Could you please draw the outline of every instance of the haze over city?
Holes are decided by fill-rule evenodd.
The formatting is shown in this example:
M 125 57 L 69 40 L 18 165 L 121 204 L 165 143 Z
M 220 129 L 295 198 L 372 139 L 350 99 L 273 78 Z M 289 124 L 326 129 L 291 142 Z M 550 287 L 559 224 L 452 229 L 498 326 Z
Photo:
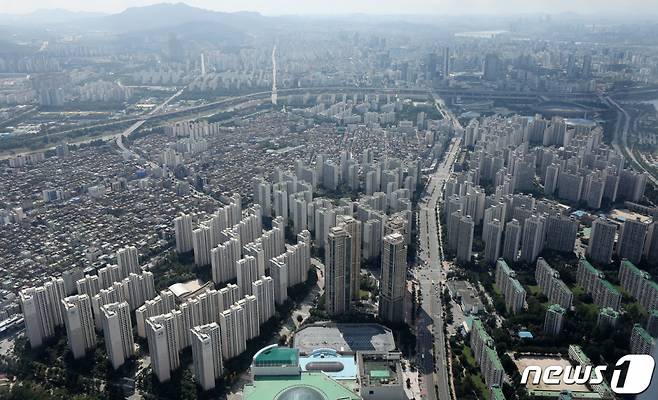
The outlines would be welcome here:
M 253 400 L 601 400 L 658 398 L 658 374 L 653 374 L 658 348 L 658 7 L 650 1 L 423 1 L 186 1 L 0 1 L 0 377 L 1 400 L 183 400 L 206 399 Z
M 650 0 L 629 0 L 624 2 L 589 0 L 535 0 L 531 1 L 515 0 L 412 0 L 403 2 L 374 0 L 354 1 L 340 0 L 329 2 L 290 0 L 269 1 L 265 0 L 224 0 L 220 2 L 211 0 L 191 0 L 184 3 L 197 7 L 223 12 L 250 11 L 258 12 L 268 15 L 302 15 L 325 14 L 334 15 L 358 13 L 373 14 L 404 14 L 433 15 L 494 14 L 498 15 L 535 13 L 558 14 L 562 13 L 644 15 L 658 15 L 658 6 Z M 127 8 L 163 3 L 156 0 L 105 1 L 101 0 L 40 0 L 24 2 L 14 2 L 4 0 L 1 9 L 2 13 L 27 13 L 42 9 L 63 9 L 79 12 L 115 13 L 123 11 Z

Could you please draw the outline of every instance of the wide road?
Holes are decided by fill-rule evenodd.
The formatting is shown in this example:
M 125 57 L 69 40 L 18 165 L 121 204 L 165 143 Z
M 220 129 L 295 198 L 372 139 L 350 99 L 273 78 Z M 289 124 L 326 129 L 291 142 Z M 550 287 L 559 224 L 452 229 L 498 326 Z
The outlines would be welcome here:
M 132 125 L 122 132 L 122 134 L 117 137 L 116 142 L 119 148 L 123 151 L 129 151 L 122 142 L 122 138 L 125 136 L 127 138 L 144 124 L 149 117 L 157 115 L 160 111 L 174 99 L 182 94 L 185 88 L 178 90 L 178 91 L 156 107 L 152 111 L 148 113 L 146 117 L 137 121 Z
M 615 126 L 614 139 L 612 142 L 613 148 L 620 154 L 628 158 L 630 162 L 634 164 L 633 166 L 641 172 L 645 172 L 648 178 L 654 185 L 658 186 L 658 180 L 648 171 L 646 169 L 643 164 L 638 161 L 632 151 L 628 146 L 628 136 L 631 120 L 629 113 L 617 102 L 608 96 L 604 99 L 617 110 L 617 121 Z
M 277 105 L 277 95 L 276 76 L 277 72 L 276 65 L 276 44 L 275 44 L 272 51 L 272 90 L 271 101 L 273 105 Z
M 444 333 L 443 310 L 439 294 L 441 293 L 440 282 L 445 281 L 445 273 L 443 269 L 441 244 L 439 239 L 437 207 L 443 193 L 444 183 L 449 177 L 460 148 L 461 138 L 457 137 L 451 142 L 443 160 L 431 176 L 425 190 L 425 196 L 421 199 L 419 221 L 420 231 L 419 236 L 420 246 L 419 256 L 422 262 L 414 271 L 414 276 L 418 280 L 422 296 L 422 303 L 417 322 L 417 349 L 420 359 L 420 371 L 423 375 L 423 394 L 425 398 L 432 400 L 436 399 L 443 400 L 451 400 L 446 349 L 446 342 Z M 437 108 L 447 120 L 450 120 L 455 128 L 461 128 L 459 122 L 445 107 L 444 103 L 440 100 L 435 100 Z

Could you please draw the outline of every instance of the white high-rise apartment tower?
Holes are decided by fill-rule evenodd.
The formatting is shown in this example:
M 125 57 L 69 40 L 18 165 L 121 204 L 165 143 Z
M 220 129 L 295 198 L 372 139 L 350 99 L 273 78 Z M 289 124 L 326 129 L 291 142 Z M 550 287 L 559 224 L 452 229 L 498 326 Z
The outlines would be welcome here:
M 325 277 L 326 309 L 329 315 L 338 315 L 347 312 L 350 307 L 351 292 L 350 287 L 351 279 L 350 275 L 351 271 L 351 238 L 347 231 L 341 227 L 332 227 L 329 232 L 327 248 L 325 250 Z
M 192 238 L 194 254 L 194 261 L 196 266 L 203 266 L 211 264 L 211 253 L 212 239 L 210 229 L 209 227 L 202 225 L 198 228 L 193 230 Z
M 222 336 L 222 355 L 225 360 L 232 358 L 242 353 L 246 349 L 245 320 L 244 311 L 242 307 L 236 304 L 222 312 L 219 319 Z
M 275 303 L 279 305 L 284 303 L 288 297 L 287 295 L 288 281 L 288 266 L 285 255 L 281 255 L 281 256 L 273 258 L 269 261 L 270 276 L 274 282 L 274 289 Z
M 271 216 L 272 211 L 271 188 L 270 183 L 264 180 L 260 179 L 255 179 L 253 183 L 254 197 L 255 201 L 261 206 L 264 216 Z
M 125 277 L 132 273 L 138 274 L 142 272 L 141 271 L 139 264 L 138 252 L 135 246 L 127 246 L 117 251 L 117 264 L 120 270 L 121 277 Z
M 382 279 L 380 287 L 379 317 L 385 320 L 395 322 L 404 322 L 404 294 L 406 290 L 406 285 L 407 247 L 404 236 L 397 231 L 384 237 L 381 264 L 381 269 Z
M 244 317 L 244 329 L 246 341 L 254 338 L 260 334 L 260 327 L 258 315 L 258 302 L 255 296 L 251 295 L 246 295 L 245 297 L 239 300 L 236 304 L 241 307 L 244 311 L 243 315 Z
M 174 223 L 176 242 L 176 251 L 179 253 L 185 253 L 191 251 L 193 248 L 193 239 L 192 216 L 184 214 L 174 219 Z
M 352 301 L 358 301 L 359 297 L 359 287 L 361 260 L 361 222 L 350 216 L 338 215 L 336 218 L 336 225 L 344 228 L 350 236 L 350 247 L 351 251 L 350 256 L 350 288 Z
M 534 263 L 539 255 L 543 248 L 545 233 L 545 218 L 542 216 L 534 215 L 526 219 L 523 231 L 523 239 L 520 259 L 529 263 Z
M 518 250 L 519 248 L 522 230 L 519 221 L 514 219 L 506 224 L 505 229 L 505 236 L 503 248 L 503 257 L 506 261 L 513 262 L 517 261 L 518 257 Z
M 638 219 L 636 220 L 627 219 L 622 226 L 617 252 L 620 258 L 625 258 L 635 264 L 639 264 L 641 260 L 644 248 L 644 244 L 648 230 L 648 223 L 643 222 Z
M 211 260 L 212 276 L 213 282 L 218 283 L 224 282 L 236 278 L 236 262 L 240 259 L 241 253 L 240 236 L 236 236 L 219 245 L 211 251 Z
M 86 276 L 76 281 L 77 293 L 80 294 L 86 294 L 91 298 L 98 294 L 101 288 L 99 279 L 97 275 L 86 275 Z
M 24 317 L 26 332 L 31 347 L 36 348 L 42 345 L 44 340 L 54 335 L 55 326 L 61 326 L 63 322 L 61 310 L 61 301 L 64 297 L 63 279 L 54 279 L 43 286 L 24 289 L 19 292 L 19 297 Z
M 62 300 L 62 304 L 67 335 L 69 346 L 73 354 L 74 359 L 78 359 L 84 357 L 86 351 L 96 346 L 96 336 L 90 298 L 86 295 L 73 295 Z
M 598 263 L 604 264 L 608 264 L 611 262 L 614 249 L 615 237 L 617 229 L 617 225 L 614 223 L 603 218 L 600 218 L 593 221 L 592 226 L 591 233 L 587 250 L 587 254 L 590 259 Z
M 112 365 L 115 370 L 124 364 L 125 360 L 134 355 L 135 350 L 129 306 L 127 302 L 113 303 L 104 305 L 100 307 L 103 330 L 107 353 Z
M 272 277 L 268 276 L 261 276 L 261 278 L 252 283 L 252 292 L 258 302 L 258 320 L 261 325 L 268 320 L 274 315 L 275 311 L 274 286 L 274 281 Z
M 500 255 L 501 242 L 503 229 L 503 224 L 497 219 L 495 219 L 490 222 L 486 223 L 487 228 L 487 234 L 485 242 L 485 260 L 491 265 L 495 264 Z
M 152 369 L 160 382 L 165 382 L 169 380 L 171 376 L 171 372 L 180 366 L 179 347 L 182 320 L 181 311 L 174 310 L 170 313 L 164 314 L 149 318 L 146 322 L 146 331 L 148 343 L 149 353 L 151 360 Z
M 252 294 L 252 282 L 258 280 L 258 265 L 255 257 L 248 255 L 236 262 L 237 282 L 242 296 Z
M 209 390 L 215 388 L 215 380 L 221 376 L 223 371 L 221 334 L 219 325 L 214 322 L 209 324 L 193 327 L 191 330 L 192 352 L 194 363 L 195 376 L 201 387 L 205 390 Z
M 120 282 L 122 279 L 120 270 L 118 265 L 109 265 L 99 269 L 98 274 L 99 285 L 101 289 L 106 289 L 113 286 L 114 282 Z
M 286 191 L 276 190 L 278 191 L 274 191 L 274 204 L 273 211 L 276 216 L 282 216 L 283 220 L 286 225 L 288 224 L 288 195 Z
M 469 216 L 462 216 L 458 223 L 458 234 L 457 253 L 456 258 L 457 262 L 466 263 L 471 262 L 474 225 L 473 219 Z

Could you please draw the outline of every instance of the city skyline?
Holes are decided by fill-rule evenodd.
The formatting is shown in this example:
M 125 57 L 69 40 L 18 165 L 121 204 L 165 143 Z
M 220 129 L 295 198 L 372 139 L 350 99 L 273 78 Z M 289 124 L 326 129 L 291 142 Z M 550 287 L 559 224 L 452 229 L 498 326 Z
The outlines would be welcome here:
M 606 400 L 627 389 L 617 379 L 541 386 L 517 378 L 536 368 L 601 365 L 616 370 L 629 355 L 658 357 L 658 26 L 649 2 L 449 0 L 335 2 L 191 0 L 185 4 L 158 4 L 156 0 L 15 2 L 1 11 L 26 11 L 46 5 L 93 12 L 43 11 L 25 15 L 0 14 L 0 290 L 0 363 L 1 399 L 277 399 L 303 397 L 355 400 L 507 400 L 579 397 Z M 653 390 L 642 394 L 637 400 L 656 400 L 658 380 Z
M 294 0 L 279 0 L 275 1 L 255 0 L 242 1 L 234 0 L 222 1 L 221 5 L 211 0 L 187 0 L 182 2 L 190 6 L 221 12 L 256 12 L 269 16 L 301 15 L 311 16 L 315 15 L 336 16 L 355 14 L 427 16 L 494 15 L 556 14 L 571 13 L 587 15 L 630 16 L 644 17 L 658 14 L 658 7 L 652 6 L 648 0 L 632 0 L 622 3 L 614 1 L 580 0 L 529 1 L 515 0 L 506 1 L 494 0 L 412 0 L 402 4 L 398 2 L 370 0 L 355 2 L 344 0 L 338 0 L 326 5 L 310 2 Z M 118 13 L 132 7 L 140 7 L 164 3 L 173 4 L 180 3 L 176 1 L 146 0 L 122 0 L 109 2 L 94 0 L 90 1 L 74 0 L 33 0 L 28 2 L 15 2 L 5 5 L 2 14 L 25 14 L 43 10 L 66 10 L 74 12 L 83 12 L 113 14 Z

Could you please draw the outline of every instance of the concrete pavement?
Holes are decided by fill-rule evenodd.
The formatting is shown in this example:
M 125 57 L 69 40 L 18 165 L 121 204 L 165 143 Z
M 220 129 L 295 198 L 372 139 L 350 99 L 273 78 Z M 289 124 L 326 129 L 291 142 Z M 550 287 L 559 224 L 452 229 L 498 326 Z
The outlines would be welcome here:
M 422 201 L 420 207 L 420 232 L 419 236 L 420 246 L 420 257 L 423 263 L 413 272 L 419 283 L 422 294 L 422 304 L 417 323 L 417 349 L 420 356 L 420 364 L 424 379 L 425 397 L 429 399 L 451 400 L 446 350 L 446 342 L 444 332 L 443 310 L 440 297 L 441 289 L 440 285 L 445 279 L 445 272 L 442 265 L 442 250 L 439 238 L 437 206 L 439 201 L 442 197 L 444 184 L 449 177 L 460 147 L 461 138 L 457 138 L 452 141 L 443 161 L 431 177 L 425 191 L 429 196 Z
M 422 305 L 417 321 L 417 349 L 420 359 L 420 366 L 424 379 L 424 397 L 431 400 L 451 400 L 451 396 L 446 343 L 444 332 L 443 309 L 440 295 L 446 272 L 443 263 L 443 251 L 440 240 L 440 225 L 438 221 L 438 205 L 443 196 L 444 184 L 450 175 L 460 149 L 461 137 L 453 139 L 443 159 L 430 179 L 425 189 L 426 195 L 421 201 L 419 212 L 419 221 L 420 231 L 419 236 L 420 246 L 419 257 L 423 262 L 414 272 L 414 276 L 418 280 L 422 296 Z M 445 105 L 444 101 L 432 91 L 431 95 L 435 102 L 435 106 L 445 119 L 451 122 L 455 129 L 462 129 L 460 122 Z
M 612 142 L 613 147 L 619 154 L 627 156 L 632 163 L 642 172 L 646 173 L 647 177 L 654 185 L 658 186 L 658 180 L 638 161 L 628 145 L 628 135 L 631 119 L 627 111 L 617 102 L 607 95 L 604 100 L 617 109 L 617 121 L 615 126 L 614 139 Z M 622 120 L 624 121 L 622 128 Z

